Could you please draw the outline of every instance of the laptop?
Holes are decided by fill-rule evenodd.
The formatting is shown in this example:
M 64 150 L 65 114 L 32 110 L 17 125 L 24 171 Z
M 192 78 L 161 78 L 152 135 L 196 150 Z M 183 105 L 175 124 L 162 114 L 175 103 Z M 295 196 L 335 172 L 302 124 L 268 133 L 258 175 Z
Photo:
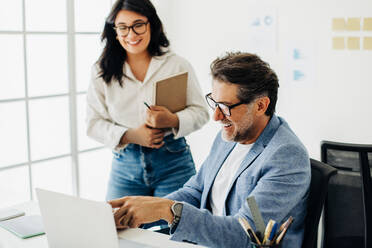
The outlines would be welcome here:
M 114 248 L 129 248 L 152 247 L 145 244 L 121 238 L 119 239 L 115 225 L 111 206 L 105 202 L 99 202 L 87 200 L 76 197 L 54 192 L 41 189 L 36 189 L 38 200 L 45 230 L 49 246 L 49 248 Z

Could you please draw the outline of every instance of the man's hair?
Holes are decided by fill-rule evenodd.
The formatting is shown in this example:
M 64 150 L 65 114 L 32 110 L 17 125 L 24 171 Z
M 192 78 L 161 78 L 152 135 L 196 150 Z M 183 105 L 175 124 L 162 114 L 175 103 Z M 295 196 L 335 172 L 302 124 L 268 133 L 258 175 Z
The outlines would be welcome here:
M 237 97 L 241 102 L 249 103 L 258 97 L 263 96 L 269 97 L 270 103 L 265 113 L 268 116 L 272 116 L 275 112 L 275 108 L 277 100 L 277 94 L 279 85 L 277 76 L 267 63 L 261 60 L 260 57 L 254 54 L 238 52 L 229 52 L 225 55 L 214 60 L 210 66 L 213 79 L 227 83 L 236 84 L 238 85 L 238 90 Z

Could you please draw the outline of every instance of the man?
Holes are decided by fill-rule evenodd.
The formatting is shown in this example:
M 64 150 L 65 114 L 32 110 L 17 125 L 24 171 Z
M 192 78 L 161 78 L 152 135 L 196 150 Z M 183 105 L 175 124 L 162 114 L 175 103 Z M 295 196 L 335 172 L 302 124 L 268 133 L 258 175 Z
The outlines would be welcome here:
M 229 53 L 223 57 L 217 59 L 210 65 L 213 79 L 212 92 L 206 96 L 209 105 L 214 111 L 213 118 L 221 124 L 222 129 L 216 138 L 209 155 L 196 175 L 191 178 L 182 188 L 164 198 L 144 197 L 126 197 L 109 202 L 114 207 L 121 207 L 115 214 L 115 220 L 118 228 L 133 227 L 162 219 L 171 224 L 172 240 L 188 241 L 211 247 L 250 247 L 250 241 L 237 220 L 242 216 L 255 228 L 252 215 L 246 201 L 247 197 L 254 196 L 266 224 L 271 218 L 281 224 L 291 216 L 295 218 L 283 241 L 282 248 L 300 248 L 302 243 L 307 198 L 311 176 L 309 158 L 305 148 L 283 119 L 274 114 L 277 99 L 278 81 L 276 74 L 256 55 L 245 53 Z

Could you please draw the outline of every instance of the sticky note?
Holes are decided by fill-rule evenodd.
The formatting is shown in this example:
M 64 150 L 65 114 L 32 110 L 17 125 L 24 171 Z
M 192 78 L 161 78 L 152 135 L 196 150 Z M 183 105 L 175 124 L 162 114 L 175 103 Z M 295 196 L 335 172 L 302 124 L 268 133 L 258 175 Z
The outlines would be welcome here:
M 364 37 L 363 42 L 363 49 L 366 50 L 372 50 L 372 37 Z
M 364 18 L 363 29 L 363 30 L 368 31 L 372 31 L 372 18 Z
M 352 50 L 359 50 L 360 48 L 360 38 L 358 37 L 347 37 L 347 49 Z
M 359 31 L 360 29 L 360 18 L 348 18 L 346 25 L 346 30 L 349 31 Z
M 346 25 L 345 20 L 344 18 L 333 18 L 332 23 L 332 30 L 335 31 L 344 31 L 346 29 Z
M 345 49 L 345 41 L 344 37 L 333 37 L 333 49 L 337 50 L 341 50 Z

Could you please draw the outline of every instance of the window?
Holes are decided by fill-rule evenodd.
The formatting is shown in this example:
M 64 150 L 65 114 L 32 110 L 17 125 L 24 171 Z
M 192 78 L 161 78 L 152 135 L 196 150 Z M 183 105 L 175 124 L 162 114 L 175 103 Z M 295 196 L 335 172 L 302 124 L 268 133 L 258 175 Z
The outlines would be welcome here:
M 38 187 L 98 200 L 104 200 L 111 158 L 110 151 L 103 149 L 102 145 L 87 138 L 85 134 L 85 97 L 90 78 L 90 68 L 97 59 L 101 51 L 100 34 L 103 28 L 105 17 L 109 12 L 113 0 L 14 0 L 0 2 L 0 66 L 2 73 L 2 81 L 0 85 L 0 200 L 0 208 L 35 199 L 34 189 Z

